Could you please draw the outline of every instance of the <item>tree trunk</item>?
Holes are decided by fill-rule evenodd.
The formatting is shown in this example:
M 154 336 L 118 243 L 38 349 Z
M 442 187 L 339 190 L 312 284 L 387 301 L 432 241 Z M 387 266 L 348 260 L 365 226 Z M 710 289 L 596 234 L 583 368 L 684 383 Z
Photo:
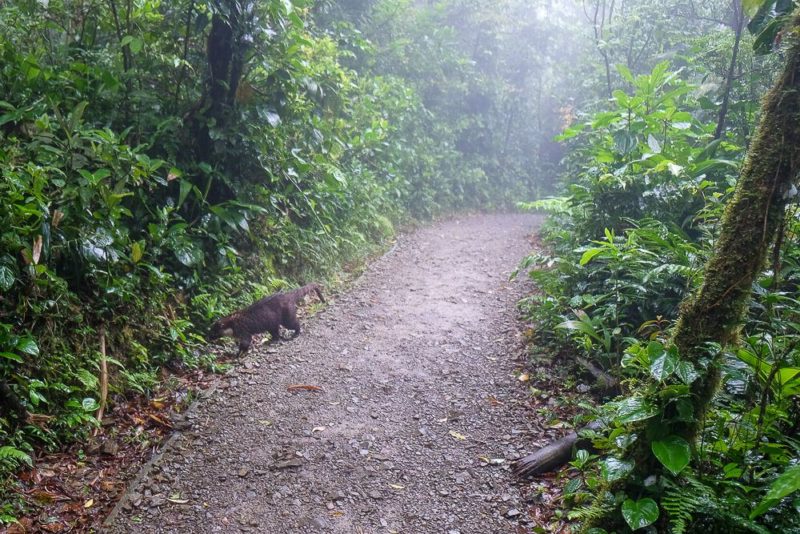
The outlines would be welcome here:
M 724 131 L 727 113 L 730 105 L 730 98 L 733 86 L 733 82 L 745 20 L 744 10 L 741 4 L 740 0 L 732 0 L 733 12 L 733 20 L 735 35 L 735 40 L 731 60 L 726 75 L 726 81 L 722 104 L 719 112 L 717 126 L 715 132 L 714 139 L 720 139 Z
M 691 386 L 691 400 L 694 417 L 690 423 L 664 417 L 659 423 L 659 435 L 679 435 L 693 445 L 701 432 L 706 412 L 719 384 L 720 351 L 709 350 L 708 344 L 714 342 L 724 345 L 734 343 L 752 292 L 752 284 L 765 267 L 769 249 L 785 216 L 785 210 L 792 184 L 800 171 L 800 38 L 787 51 L 784 71 L 763 100 L 761 119 L 751 145 L 732 199 L 727 206 L 721 223 L 720 234 L 712 255 L 706 264 L 704 280 L 698 291 L 682 303 L 680 315 L 672 338 L 682 360 L 692 362 L 700 375 Z M 657 475 L 662 468 L 650 454 L 652 440 L 660 438 L 641 431 L 630 455 L 636 462 L 635 476 Z M 607 512 L 583 525 L 583 531 L 598 526 L 620 525 L 619 508 L 606 508 Z M 800 25 L 800 10 L 786 33 L 797 35 Z
M 680 316 L 673 335 L 673 341 L 682 359 L 696 363 L 702 358 L 711 356 L 713 361 L 708 371 L 693 384 L 695 421 L 674 430 L 688 439 L 696 436 L 708 403 L 717 389 L 719 354 L 708 354 L 707 342 L 729 343 L 734 340 L 745 313 L 753 282 L 764 267 L 769 248 L 784 217 L 788 194 L 800 168 L 800 43 L 794 42 L 788 52 L 784 71 L 763 101 L 761 120 L 751 145 L 733 196 L 726 209 L 715 249 L 705 268 L 704 282 L 698 292 L 682 304 Z M 794 31 L 800 28 L 800 13 L 793 22 Z
M 208 65 L 203 94 L 198 103 L 189 111 L 184 119 L 188 127 L 189 137 L 186 144 L 196 160 L 207 162 L 213 167 L 224 169 L 230 163 L 224 150 L 218 150 L 219 136 L 216 141 L 212 137 L 212 129 L 218 132 L 231 129 L 236 103 L 236 96 L 244 69 L 246 51 L 249 46 L 245 40 L 248 24 L 252 23 L 252 14 L 242 13 L 238 0 L 224 0 L 225 9 L 213 15 L 207 42 L 206 52 Z M 207 177 L 199 177 L 195 185 L 201 190 L 206 191 L 207 200 L 214 203 L 233 198 L 234 194 L 224 182 Z M 207 180 L 203 184 L 199 180 Z

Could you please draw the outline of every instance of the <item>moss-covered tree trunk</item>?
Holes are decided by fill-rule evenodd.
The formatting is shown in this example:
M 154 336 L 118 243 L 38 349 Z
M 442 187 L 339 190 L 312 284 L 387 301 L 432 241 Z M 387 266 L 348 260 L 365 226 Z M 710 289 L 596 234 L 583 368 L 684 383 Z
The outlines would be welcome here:
M 790 29 L 795 41 L 787 53 L 785 69 L 763 101 L 761 120 L 751 145 L 733 197 L 725 211 L 715 249 L 705 268 L 704 282 L 697 293 L 683 303 L 673 339 L 682 359 L 691 361 L 700 369 L 699 360 L 712 356 L 712 363 L 693 385 L 694 421 L 676 427 L 674 432 L 690 440 L 696 436 L 708 404 L 717 388 L 719 375 L 718 355 L 708 355 L 707 342 L 727 343 L 734 339 L 745 313 L 754 280 L 764 267 L 769 248 L 783 219 L 793 181 L 797 179 L 800 166 L 800 18 L 798 11 Z
M 800 170 L 800 10 L 786 33 L 791 32 L 794 42 L 787 52 L 785 69 L 763 101 L 761 119 L 751 145 L 732 199 L 727 206 L 721 223 L 720 234 L 712 255 L 706 264 L 703 284 L 696 293 L 683 302 L 672 340 L 683 360 L 692 362 L 700 376 L 692 383 L 691 398 L 694 414 L 691 421 L 666 418 L 659 421 L 658 433 L 642 432 L 630 453 L 636 461 L 636 469 L 628 479 L 616 482 L 621 486 L 657 473 L 660 466 L 651 453 L 652 440 L 669 434 L 680 436 L 692 445 L 700 433 L 709 404 L 719 385 L 719 351 L 709 351 L 709 342 L 728 344 L 734 341 L 744 317 L 755 279 L 765 267 L 767 255 L 783 219 L 790 192 Z M 606 512 L 584 524 L 583 528 L 616 526 L 624 528 L 618 508 L 611 507 L 601 499 L 598 503 Z

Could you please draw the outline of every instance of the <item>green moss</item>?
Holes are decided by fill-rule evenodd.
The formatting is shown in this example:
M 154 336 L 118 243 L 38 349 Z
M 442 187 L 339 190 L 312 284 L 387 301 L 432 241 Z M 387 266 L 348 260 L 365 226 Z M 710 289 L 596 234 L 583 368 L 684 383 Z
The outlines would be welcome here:
M 761 121 L 752 143 L 733 198 L 726 209 L 714 253 L 706 266 L 704 282 L 697 294 L 683 304 L 673 339 L 683 357 L 695 361 L 707 355 L 707 342 L 729 343 L 735 338 L 751 294 L 752 283 L 764 266 L 769 248 L 784 216 L 788 192 L 798 173 L 800 161 L 800 44 L 795 43 L 788 53 L 785 70 L 763 102 Z M 713 363 L 694 388 L 696 414 L 703 414 L 718 385 L 718 370 Z M 695 437 L 697 430 L 697 422 L 678 430 L 686 436 Z M 794 21 L 795 34 L 800 26 L 800 15 Z

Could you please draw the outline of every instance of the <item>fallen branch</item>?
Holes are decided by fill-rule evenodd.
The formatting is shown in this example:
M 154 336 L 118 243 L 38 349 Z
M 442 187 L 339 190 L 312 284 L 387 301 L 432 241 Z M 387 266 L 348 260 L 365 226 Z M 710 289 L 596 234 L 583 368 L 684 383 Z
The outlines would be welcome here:
M 108 377 L 107 360 L 106 347 L 105 326 L 100 326 L 100 351 L 101 355 L 100 364 L 100 397 L 99 408 L 96 417 L 101 424 L 104 415 L 104 411 L 106 407 L 108 392 Z
M 586 446 L 586 440 L 579 438 L 578 432 L 585 430 L 600 430 L 604 424 L 600 421 L 595 421 L 577 431 L 573 431 L 561 438 L 547 445 L 517 461 L 514 466 L 514 474 L 521 478 L 532 476 L 556 470 L 569 461 L 572 456 L 573 447 L 577 446 L 582 447 Z
M 595 365 L 587 359 L 580 357 L 576 357 L 576 361 L 588 371 L 596 380 L 597 385 L 601 387 L 604 392 L 616 389 L 620 383 L 617 379 Z

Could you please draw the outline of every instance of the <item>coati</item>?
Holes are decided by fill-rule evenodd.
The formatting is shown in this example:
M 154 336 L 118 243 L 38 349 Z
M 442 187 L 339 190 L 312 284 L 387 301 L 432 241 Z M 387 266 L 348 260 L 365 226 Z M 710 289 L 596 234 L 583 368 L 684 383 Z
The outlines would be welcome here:
M 239 343 L 239 351 L 237 357 L 241 356 L 249 349 L 254 335 L 258 333 L 269 332 L 273 341 L 281 340 L 279 330 L 280 326 L 294 331 L 292 338 L 296 338 L 301 332 L 300 324 L 297 318 L 297 303 L 304 297 L 315 292 L 321 301 L 325 302 L 319 285 L 313 283 L 294 290 L 274 294 L 261 299 L 244 309 L 222 318 L 213 323 L 208 336 L 209 340 L 214 340 L 224 336 L 236 338 Z

